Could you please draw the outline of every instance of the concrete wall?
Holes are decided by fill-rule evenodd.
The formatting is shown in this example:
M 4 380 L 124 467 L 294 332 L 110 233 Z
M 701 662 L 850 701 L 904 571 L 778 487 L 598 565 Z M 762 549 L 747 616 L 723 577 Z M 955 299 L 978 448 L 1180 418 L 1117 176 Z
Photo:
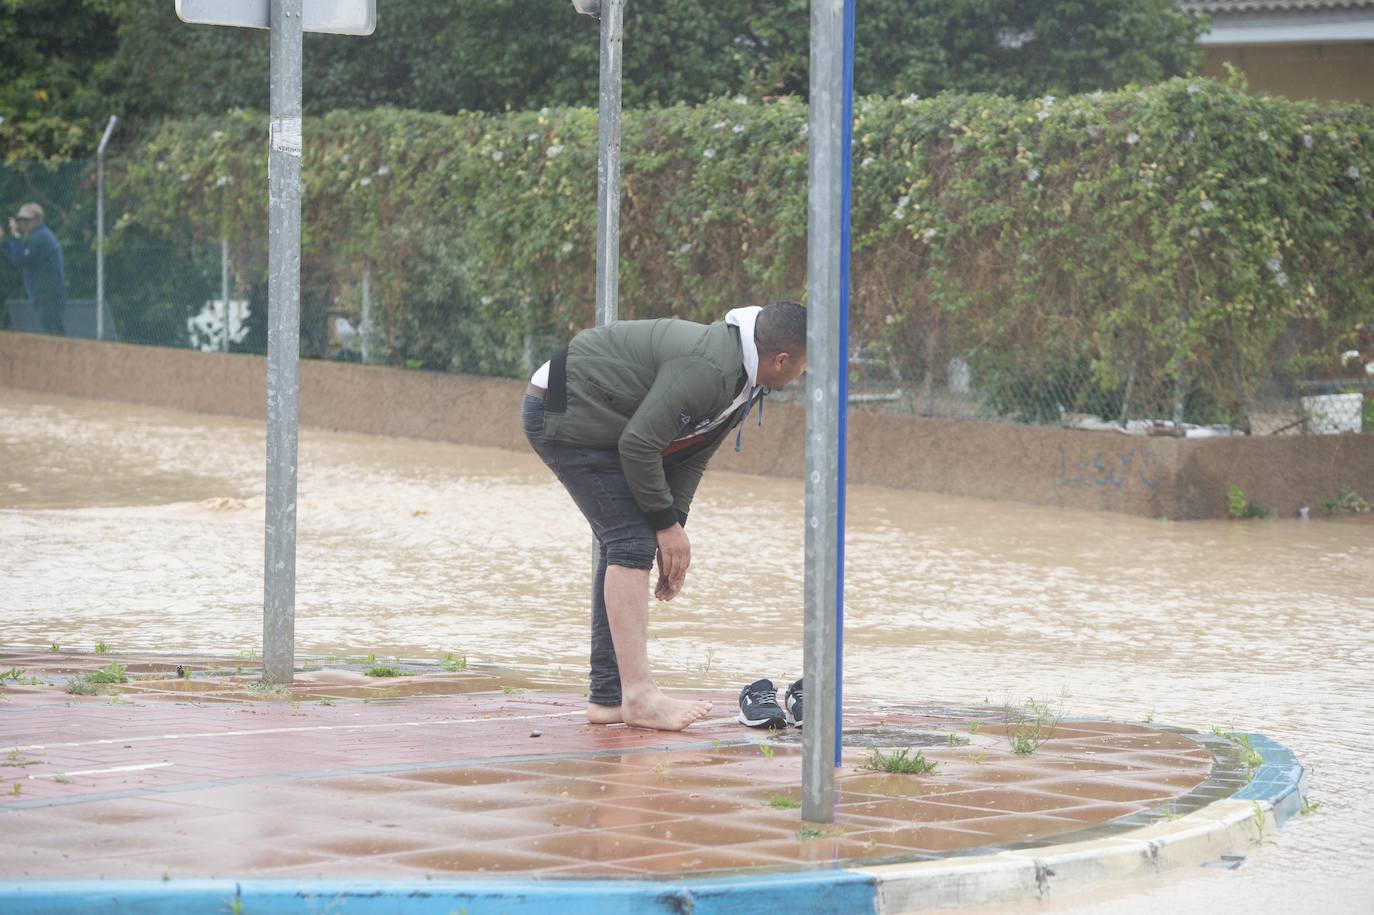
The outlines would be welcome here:
M 849 482 L 1174 519 L 1226 517 L 1226 487 L 1238 484 L 1252 500 L 1291 516 L 1304 504 L 1314 513 L 1344 485 L 1374 498 L 1374 435 L 1256 437 L 1185 440 L 891 415 L 852 410 L 849 419 Z M 261 419 L 265 412 L 265 360 L 261 357 L 135 346 L 0 332 L 0 390 L 12 388 Z M 304 360 L 301 364 L 301 422 L 311 427 L 525 450 L 516 414 L 524 382 Z M 806 416 L 800 406 L 772 405 L 761 429 L 751 415 L 740 455 L 728 443 L 717 455 L 712 467 L 765 475 L 801 477 Z

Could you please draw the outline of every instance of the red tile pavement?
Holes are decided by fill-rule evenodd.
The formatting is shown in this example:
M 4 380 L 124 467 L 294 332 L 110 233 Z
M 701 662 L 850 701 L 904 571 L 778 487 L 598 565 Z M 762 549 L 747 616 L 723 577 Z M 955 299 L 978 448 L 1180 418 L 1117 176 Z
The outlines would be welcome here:
M 1186 736 L 1143 726 L 1106 722 L 1061 722 L 1032 755 L 1013 755 L 1004 712 L 847 707 L 846 734 L 868 737 L 877 747 L 918 750 L 938 767 L 927 775 L 894 775 L 861 768 L 870 751 L 848 748 L 837 776 L 837 822 L 823 827 L 801 823 L 799 810 L 801 759 L 796 734 L 770 735 L 742 728 L 729 715 L 674 733 L 587 724 L 581 697 L 558 691 L 512 690 L 501 671 L 428 672 L 376 682 L 344 667 L 301 672 L 288 691 L 269 691 L 254 683 L 255 665 L 235 659 L 195 659 L 188 679 L 158 679 L 177 665 L 154 659 L 0 653 L 0 666 L 43 681 L 6 683 L 0 707 L 0 819 L 10 845 L 0 875 L 24 878 L 83 876 L 396 876 L 457 873 L 632 876 L 807 867 L 835 862 L 910 859 L 1070 833 L 1176 799 L 1209 778 L 1211 753 Z M 68 680 L 113 663 L 149 673 L 98 697 L 65 693 Z M 719 695 L 717 709 L 732 708 L 733 696 Z

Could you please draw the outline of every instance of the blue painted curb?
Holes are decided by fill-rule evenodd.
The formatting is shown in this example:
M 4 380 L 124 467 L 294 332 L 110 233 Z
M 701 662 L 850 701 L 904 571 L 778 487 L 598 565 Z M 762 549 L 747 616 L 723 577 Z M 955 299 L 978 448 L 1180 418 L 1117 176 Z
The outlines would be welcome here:
M 663 882 L 644 880 L 525 880 L 388 882 L 175 880 L 169 881 L 49 881 L 0 885 L 0 911 L 10 915 L 83 915 L 93 912 L 132 912 L 141 915 L 184 915 L 188 913 L 242 913 L 246 915 L 315 915 L 326 911 L 334 915 L 537 915 L 553 912 L 565 915 L 748 915 L 775 910 L 790 915 L 844 915 L 876 912 L 876 881 L 870 877 L 841 870 L 724 879 Z
M 1264 801 L 1271 804 L 1276 823 L 1280 826 L 1301 810 L 1303 800 L 1301 787 L 1304 769 L 1290 749 L 1261 734 L 1246 734 L 1251 746 L 1262 755 L 1263 763 L 1255 772 L 1249 784 L 1231 797 L 1236 800 Z

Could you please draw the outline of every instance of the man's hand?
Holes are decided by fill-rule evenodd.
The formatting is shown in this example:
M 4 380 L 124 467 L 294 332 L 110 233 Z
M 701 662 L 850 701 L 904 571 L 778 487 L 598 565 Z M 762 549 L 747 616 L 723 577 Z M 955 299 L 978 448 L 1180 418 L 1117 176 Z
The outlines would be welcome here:
M 16 221 L 14 217 L 9 217 L 8 222 L 9 232 L 16 237 L 19 237 L 19 232 Z
M 690 542 L 681 524 L 675 524 L 657 532 L 658 551 L 659 579 L 655 589 L 656 596 L 661 600 L 670 600 L 680 591 L 691 560 Z

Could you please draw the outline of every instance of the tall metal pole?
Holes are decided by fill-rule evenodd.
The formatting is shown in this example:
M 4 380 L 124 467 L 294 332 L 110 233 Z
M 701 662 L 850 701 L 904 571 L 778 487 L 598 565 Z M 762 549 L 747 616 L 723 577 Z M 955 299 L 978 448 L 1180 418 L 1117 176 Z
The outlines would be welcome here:
M 226 353 L 230 351 L 230 336 L 231 332 L 230 319 L 229 284 L 229 271 L 228 267 L 229 253 L 227 237 L 221 236 L 221 293 L 223 305 L 223 330 L 222 351 Z
M 845 521 L 846 495 L 850 273 L 851 235 L 851 212 L 854 38 L 856 0 L 845 0 L 843 34 L 843 81 L 841 127 L 839 272 L 838 325 L 839 339 L 836 346 L 840 355 L 838 367 L 837 441 L 838 461 L 836 480 L 836 516 L 835 703 L 834 766 L 840 767 L 842 755 L 843 721 Z
M 293 679 L 298 426 L 298 392 L 301 199 L 302 0 L 271 0 L 270 42 L 269 259 L 269 317 L 267 403 L 265 578 L 263 633 L 263 678 L 284 685 Z
M 596 322 L 598 326 L 614 322 L 618 316 L 619 215 L 620 193 L 621 91 L 624 0 L 602 0 L 599 96 L 598 208 L 596 306 Z
M 111 115 L 97 150 L 97 279 L 96 302 L 96 340 L 102 340 L 104 336 L 105 288 L 104 263 L 104 153 L 118 117 Z
M 804 674 L 807 708 L 803 744 L 802 818 L 811 822 L 833 822 L 834 774 L 836 742 L 836 601 L 838 590 L 838 499 L 841 395 L 839 382 L 846 369 L 841 330 L 841 261 L 844 62 L 843 49 L 845 0 L 811 0 L 807 303 L 808 307 L 804 613 Z

